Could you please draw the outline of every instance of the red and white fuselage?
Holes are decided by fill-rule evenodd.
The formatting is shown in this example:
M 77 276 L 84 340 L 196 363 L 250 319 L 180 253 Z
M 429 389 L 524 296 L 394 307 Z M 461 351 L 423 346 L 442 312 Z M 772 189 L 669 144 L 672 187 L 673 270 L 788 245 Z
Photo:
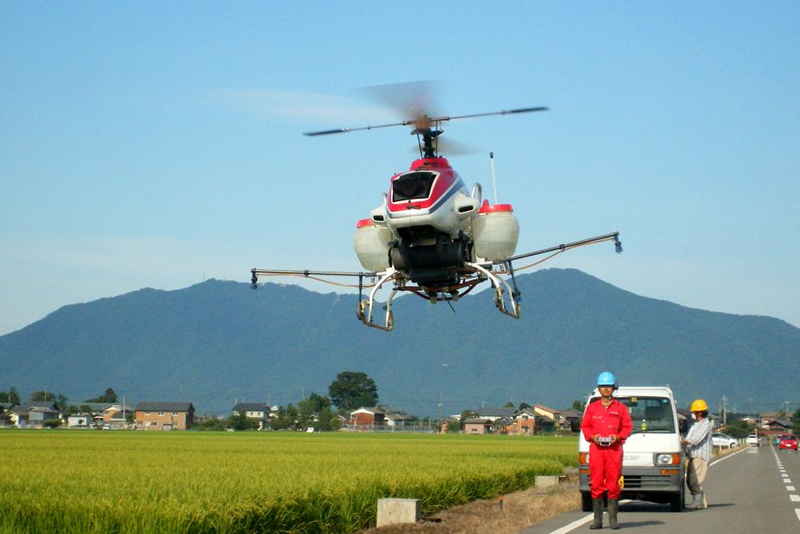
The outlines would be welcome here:
M 494 219 L 501 211 L 505 217 L 513 219 L 514 228 L 504 226 L 499 234 L 496 229 L 488 232 L 482 231 L 483 239 L 514 241 L 506 257 L 513 254 L 519 229 L 508 205 L 503 205 L 498 212 L 486 203 L 481 207 L 481 188 L 477 183 L 470 192 L 461 178 L 444 157 L 420 158 L 413 162 L 409 171 L 392 176 L 389 193 L 384 196 L 384 204 L 372 210 L 370 218 L 358 222 L 354 246 L 363 266 L 373 272 L 383 271 L 391 266 L 408 273 L 413 281 L 432 287 L 449 284 L 458 277 L 465 263 L 481 258 L 475 254 L 482 249 L 493 250 L 498 248 L 476 246 L 473 224 L 480 217 L 480 228 L 485 228 L 484 219 Z M 508 231 L 514 231 L 509 239 Z
M 464 223 L 477 212 L 480 205 L 480 198 L 471 197 L 464 182 L 459 175 L 449 164 L 445 157 L 418 159 L 413 162 L 409 171 L 392 176 L 390 190 L 383 205 L 372 212 L 372 219 L 377 225 L 385 221 L 387 227 L 397 234 L 407 239 L 420 228 L 428 227 L 454 238 L 458 237 L 459 232 L 469 229 Z

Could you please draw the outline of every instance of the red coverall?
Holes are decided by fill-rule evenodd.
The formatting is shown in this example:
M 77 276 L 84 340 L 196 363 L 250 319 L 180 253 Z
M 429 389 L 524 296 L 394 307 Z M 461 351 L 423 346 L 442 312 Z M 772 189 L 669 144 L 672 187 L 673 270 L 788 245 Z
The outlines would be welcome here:
M 602 498 L 603 493 L 607 490 L 609 499 L 617 499 L 620 495 L 619 479 L 621 475 L 623 452 L 622 445 L 632 432 L 632 423 L 627 406 L 613 398 L 608 408 L 604 407 L 601 400 L 594 401 L 588 406 L 582 421 L 581 428 L 584 437 L 590 444 L 589 454 L 590 482 L 591 495 L 592 499 Z M 598 434 L 602 437 L 617 435 L 622 440 L 617 442 L 612 446 L 599 446 L 592 441 L 593 437 Z

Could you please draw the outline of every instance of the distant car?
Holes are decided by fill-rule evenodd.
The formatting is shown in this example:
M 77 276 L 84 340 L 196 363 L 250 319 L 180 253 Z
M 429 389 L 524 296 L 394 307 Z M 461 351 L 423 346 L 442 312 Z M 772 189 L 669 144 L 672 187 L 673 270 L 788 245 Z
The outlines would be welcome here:
M 746 444 L 749 445 L 760 446 L 759 437 L 757 434 L 751 434 L 747 436 L 746 440 Z
M 779 444 L 779 450 L 793 450 L 798 451 L 798 445 L 797 436 L 793 435 L 782 435 Z
M 719 433 L 713 433 L 712 436 L 712 447 L 727 447 L 729 448 L 736 447 L 738 444 L 737 440 L 725 434 Z

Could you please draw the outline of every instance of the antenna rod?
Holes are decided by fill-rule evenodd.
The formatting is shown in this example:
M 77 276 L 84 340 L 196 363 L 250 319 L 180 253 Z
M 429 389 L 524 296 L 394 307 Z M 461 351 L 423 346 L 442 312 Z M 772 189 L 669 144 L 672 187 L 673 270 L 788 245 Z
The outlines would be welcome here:
M 490 152 L 491 173 L 492 177 L 493 188 L 495 203 L 496 206 L 498 204 L 497 191 L 496 189 L 495 174 L 493 155 L 493 152 Z

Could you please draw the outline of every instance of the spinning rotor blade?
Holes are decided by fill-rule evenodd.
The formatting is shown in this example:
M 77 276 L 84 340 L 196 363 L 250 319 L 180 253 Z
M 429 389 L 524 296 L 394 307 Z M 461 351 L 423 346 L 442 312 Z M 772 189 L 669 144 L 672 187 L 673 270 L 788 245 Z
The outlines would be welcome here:
M 397 126 L 404 126 L 414 124 L 414 120 L 410 121 L 404 121 L 397 123 L 361 127 L 353 128 L 342 128 L 329 130 L 306 132 L 302 135 L 311 136 L 315 136 L 349 132 L 354 131 L 369 130 L 373 129 Z
M 429 117 L 425 116 L 395 123 L 378 125 L 370 125 L 362 127 L 352 128 L 343 128 L 328 130 L 309 132 L 303 134 L 307 136 L 315 136 L 366 130 L 398 126 L 402 126 L 413 125 L 417 127 L 421 127 L 423 123 L 435 125 L 446 121 L 470 118 L 484 117 L 487 116 L 515 114 L 550 110 L 546 107 L 532 107 L 528 108 L 522 108 L 492 112 L 454 116 Z
M 428 119 L 434 122 L 443 122 L 451 120 L 489 116 L 496 115 L 502 115 L 524 113 L 531 112 L 546 111 L 550 109 L 546 107 L 532 107 L 528 108 L 521 108 L 509 110 L 503 110 L 495 112 L 491 112 L 456 116 L 447 116 Z
M 437 140 L 437 151 L 447 156 L 465 156 L 484 152 L 472 145 L 461 142 L 453 141 L 452 139 L 439 137 Z M 410 153 L 419 153 L 419 146 L 415 146 L 408 149 Z
M 435 95 L 440 93 L 440 84 L 433 81 L 416 81 L 410 82 L 380 85 L 366 87 L 362 90 L 380 104 L 393 110 L 396 115 L 403 117 L 413 117 L 415 121 L 420 120 L 434 113 L 437 108 Z
M 383 106 L 391 109 L 395 115 L 411 118 L 400 122 L 353 128 L 343 128 L 303 133 L 307 136 L 314 136 L 398 126 L 411 126 L 420 127 L 420 123 L 424 123 L 432 107 L 434 88 L 435 83 L 428 81 L 419 81 L 391 84 L 369 86 L 362 89 L 371 98 Z
M 371 86 L 363 89 L 375 100 L 392 109 L 398 114 L 409 118 L 399 122 L 351 128 L 347 127 L 334 129 L 308 132 L 303 134 L 307 136 L 317 136 L 398 126 L 413 126 L 416 133 L 438 128 L 439 124 L 452 120 L 498 115 L 518 114 L 531 112 L 546 111 L 548 107 L 532 107 L 456 116 L 438 115 L 435 111 L 434 95 L 438 84 L 432 81 L 419 81 L 403 83 Z

